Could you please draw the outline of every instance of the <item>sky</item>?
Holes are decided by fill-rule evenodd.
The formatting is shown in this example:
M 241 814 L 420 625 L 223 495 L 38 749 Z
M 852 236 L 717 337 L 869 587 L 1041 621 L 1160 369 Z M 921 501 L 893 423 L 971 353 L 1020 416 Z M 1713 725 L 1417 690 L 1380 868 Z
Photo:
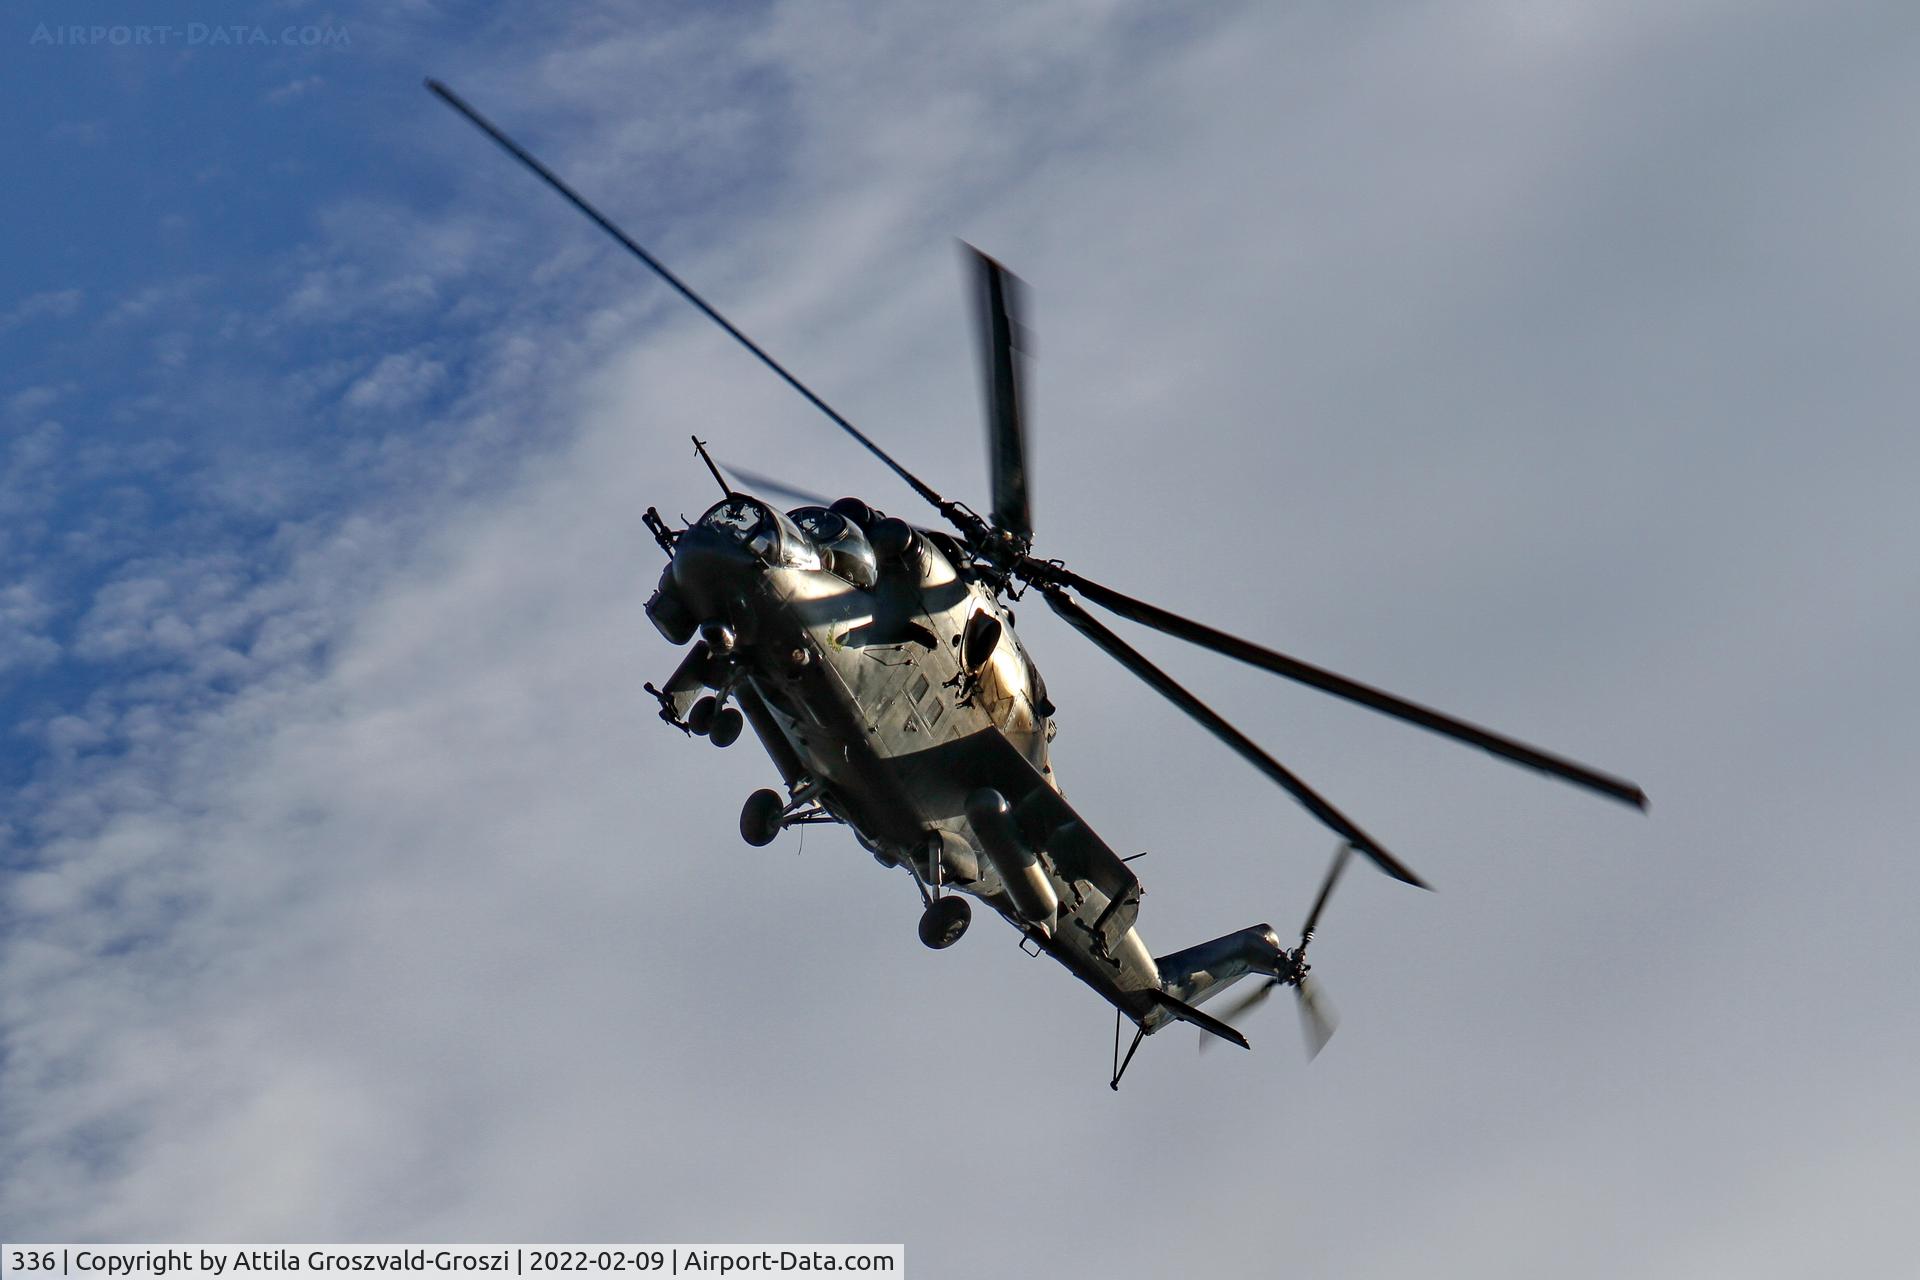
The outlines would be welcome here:
M 152 13 L 20 7 L 0 30 L 8 200 L 0 272 L 0 1238 L 49 1240 L 904 1241 L 911 1275 L 1899 1276 L 1910 1270 L 1920 1028 L 1911 987 L 1916 581 L 1920 295 L 1920 18 L 1896 3 L 904 4 L 196 4 Z M 641 609 L 661 565 L 641 513 L 697 514 L 711 496 L 687 436 L 752 469 L 915 515 L 902 485 L 421 89 L 439 76 L 540 154 L 917 474 L 980 507 L 987 481 L 956 236 L 992 252 L 1027 280 L 1037 356 L 1028 380 L 1038 549 L 1121 589 L 1634 779 L 1653 799 L 1646 816 L 1121 623 L 1130 638 L 1351 814 L 1436 887 L 1426 894 L 1358 869 L 1339 888 L 1313 950 L 1342 1029 L 1309 1066 L 1283 998 L 1248 1019 L 1251 1054 L 1158 1034 L 1111 1093 L 1108 1007 L 986 915 L 947 953 L 919 946 L 917 893 L 834 828 L 744 847 L 737 806 L 775 772 L 749 738 L 723 753 L 666 729 L 643 690 L 678 661 Z M 1074 805 L 1143 876 L 1143 937 L 1160 954 L 1259 921 L 1297 927 L 1334 840 L 1259 776 L 1029 600 L 1020 627 L 1060 709 L 1055 766 Z

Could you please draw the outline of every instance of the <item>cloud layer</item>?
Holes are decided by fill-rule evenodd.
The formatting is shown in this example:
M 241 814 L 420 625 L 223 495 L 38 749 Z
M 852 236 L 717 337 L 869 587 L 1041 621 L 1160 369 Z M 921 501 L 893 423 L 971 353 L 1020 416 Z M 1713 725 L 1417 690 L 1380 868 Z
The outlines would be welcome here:
M 914 1275 L 1179 1274 L 1692 1276 L 1878 1272 L 1910 1252 L 1900 1231 L 1915 1033 L 1897 964 L 1914 878 L 1899 801 L 1915 762 L 1910 405 L 1917 276 L 1911 25 L 1869 8 L 1440 6 L 1364 13 L 1239 7 L 1184 21 L 1133 4 L 1065 3 L 974 9 L 832 5 L 495 16 L 460 32 L 426 11 L 360 20 L 356 60 L 248 67 L 277 115 L 357 119 L 371 159 L 344 167 L 292 138 L 228 158 L 303 162 L 310 211 L 255 259 L 34 286 L 0 308 L 0 326 L 38 343 L 11 385 L 0 651 L 16 742 L 0 959 L 0 1236 L 48 1239 L 905 1239 Z M 1035 509 L 1042 547 L 1096 578 L 1635 777 L 1654 797 L 1648 819 L 1150 637 L 1140 641 L 1436 882 L 1435 896 L 1361 876 L 1341 888 L 1314 957 L 1346 1021 L 1310 1070 L 1283 1013 L 1253 1023 L 1254 1054 L 1195 1054 L 1178 1033 L 1154 1038 L 1113 1096 L 1103 1006 L 984 917 L 952 953 L 919 948 L 914 890 L 832 829 L 748 851 L 733 833 L 738 802 L 773 773 L 748 741 L 723 754 L 664 731 L 639 687 L 675 662 L 639 610 L 659 562 L 638 517 L 707 503 L 685 436 L 798 484 L 912 509 L 896 483 L 408 83 L 428 53 L 434 69 L 542 152 L 908 465 L 966 498 L 985 490 L 954 234 L 1014 264 L 1035 290 Z M 1304 814 L 1029 603 L 1021 629 L 1062 709 L 1058 767 L 1075 804 L 1140 865 L 1155 950 L 1303 912 L 1331 842 Z M 212 72 L 64 51 L 88 77 L 123 75 L 124 113 Z M 71 325 L 114 362 L 94 383 L 72 373 Z M 234 188 L 153 211 L 211 221 Z

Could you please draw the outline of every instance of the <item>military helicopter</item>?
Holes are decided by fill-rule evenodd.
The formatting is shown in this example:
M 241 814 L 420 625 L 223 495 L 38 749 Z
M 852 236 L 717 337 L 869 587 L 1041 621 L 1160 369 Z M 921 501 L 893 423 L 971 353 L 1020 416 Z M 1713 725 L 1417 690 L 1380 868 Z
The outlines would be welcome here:
M 787 510 L 738 488 L 696 437 L 694 445 L 723 496 L 686 528 L 674 528 L 651 507 L 643 518 L 668 560 L 645 612 L 665 639 L 688 653 L 661 686 L 646 685 L 669 725 L 726 747 L 750 724 L 783 783 L 748 796 L 738 822 L 747 844 L 764 847 L 791 826 L 842 823 L 882 866 L 906 870 L 922 904 L 918 936 L 929 948 L 949 948 L 968 930 L 974 898 L 997 912 L 1034 952 L 1050 955 L 1116 1008 L 1113 1089 L 1145 1037 L 1180 1021 L 1246 1049 L 1248 1041 L 1232 1024 L 1197 1007 L 1248 975 L 1265 979 L 1234 1014 L 1283 986 L 1295 990 L 1311 1053 L 1332 1034 L 1332 1021 L 1305 956 L 1334 885 L 1355 853 L 1391 877 L 1422 888 L 1426 883 L 1347 816 L 1091 614 L 1076 595 L 1119 616 L 1644 809 L 1639 786 L 1135 599 L 1035 554 L 1023 415 L 1021 283 L 994 260 L 968 247 L 986 402 L 992 505 L 986 516 L 943 496 L 878 446 L 578 193 L 442 83 L 428 79 L 427 87 L 541 179 L 896 474 L 951 527 L 920 526 L 851 497 L 830 502 L 735 468 L 740 479 L 801 503 Z M 1049 758 L 1056 708 L 1016 632 L 1011 607 L 1034 590 L 1059 616 L 1288 792 L 1343 841 L 1293 947 L 1264 922 L 1168 955 L 1152 956 L 1136 928 L 1142 890 L 1136 875 L 1061 794 Z M 1124 1059 L 1119 1052 L 1124 1018 L 1136 1027 Z

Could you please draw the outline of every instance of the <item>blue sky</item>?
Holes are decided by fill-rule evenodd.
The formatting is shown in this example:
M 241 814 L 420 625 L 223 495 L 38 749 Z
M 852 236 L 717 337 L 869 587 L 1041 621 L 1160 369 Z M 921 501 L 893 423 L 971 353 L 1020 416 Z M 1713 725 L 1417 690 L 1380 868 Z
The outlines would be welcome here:
M 9 202 L 0 271 L 0 731 L 6 845 L 0 905 L 0 1237 L 129 1239 L 905 1239 L 915 1275 L 1037 1274 L 1065 1252 L 1108 1274 L 1531 1275 L 1883 1273 L 1909 1254 L 1899 1194 L 1913 1182 L 1908 902 L 1915 610 L 1911 335 L 1920 285 L 1914 21 L 1897 5 L 1224 6 L 1185 23 L 1118 1 L 884 8 L 821 2 L 748 6 L 191 6 L 169 22 L 339 29 L 327 47 L 35 45 L 29 12 L 4 37 Z M 1309 1070 L 1285 1016 L 1254 1021 L 1248 1056 L 1157 1036 L 1109 1095 L 1105 1009 L 983 922 L 951 953 L 918 947 L 914 891 L 832 830 L 750 852 L 733 833 L 738 802 L 772 773 L 748 742 L 722 754 L 663 730 L 640 688 L 675 662 L 640 612 L 659 563 L 640 512 L 694 513 L 709 488 L 684 439 L 805 486 L 910 507 L 893 481 L 419 87 L 439 75 L 534 148 L 918 473 L 976 500 L 986 474 L 953 236 L 994 251 L 1033 288 L 1036 518 L 1043 548 L 1093 577 L 1635 778 L 1654 798 L 1647 819 L 1150 637 L 1139 642 L 1435 882 L 1435 895 L 1352 876 L 1314 948 L 1344 1026 Z M 1330 846 L 1297 807 L 1030 607 L 1020 627 L 1062 711 L 1056 762 L 1071 797 L 1117 848 L 1148 850 L 1142 931 L 1156 953 L 1305 908 Z
M 10 572 L 25 576 L 43 610 L 36 633 L 59 647 L 58 657 L 8 671 L 9 724 L 81 710 L 88 693 L 110 690 L 147 652 L 90 661 L 79 642 L 92 601 L 144 555 L 232 555 L 236 590 L 272 570 L 275 527 L 333 510 L 348 476 L 311 467 L 307 484 L 285 483 L 295 459 L 333 454 L 354 421 L 286 402 L 277 392 L 289 373 L 331 359 L 366 360 L 375 335 L 280 323 L 274 314 L 316 258 L 314 239 L 327 203 L 403 179 L 368 128 L 367 94 L 382 91 L 373 48 L 212 47 L 177 32 L 168 50 L 113 45 L 110 26 L 96 43 L 37 43 L 40 21 L 18 22 L 8 52 L 8 170 L 32 177 L 35 196 L 12 205 L 5 272 L 11 294 L 8 364 L 21 521 L 10 523 Z M 10 735 L 6 772 L 16 786 L 36 764 L 32 735 Z M 190 20 L 207 28 L 266 17 L 243 6 L 209 7 Z M 52 440 L 50 462 L 35 469 L 19 450 L 32 439 Z M 239 478 L 247 462 L 269 463 L 281 481 L 270 486 Z M 315 111 L 302 98 L 331 86 L 337 107 Z M 349 102 L 358 124 L 346 122 L 338 109 Z M 274 39 L 301 14 L 270 27 Z M 338 17 L 322 25 L 354 34 Z

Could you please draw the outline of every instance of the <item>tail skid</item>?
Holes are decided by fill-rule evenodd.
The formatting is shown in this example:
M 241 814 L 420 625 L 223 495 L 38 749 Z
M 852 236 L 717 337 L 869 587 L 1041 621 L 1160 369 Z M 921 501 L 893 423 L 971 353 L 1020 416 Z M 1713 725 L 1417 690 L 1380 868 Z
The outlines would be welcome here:
M 1245 1037 L 1231 1026 L 1160 991 L 1147 991 L 1155 1005 L 1154 1012 L 1164 1011 L 1170 1018 L 1187 1022 L 1200 1028 L 1202 1032 L 1218 1037 L 1245 1049 L 1252 1048 Z M 1114 1071 L 1109 1088 L 1117 1092 L 1119 1082 L 1143 1039 L 1149 1032 L 1150 1017 L 1139 1021 L 1135 1034 L 1123 1059 L 1119 1049 L 1123 1011 L 1116 1007 L 1114 1051 Z M 1163 1026 L 1167 1023 L 1162 1020 L 1153 1026 Z

